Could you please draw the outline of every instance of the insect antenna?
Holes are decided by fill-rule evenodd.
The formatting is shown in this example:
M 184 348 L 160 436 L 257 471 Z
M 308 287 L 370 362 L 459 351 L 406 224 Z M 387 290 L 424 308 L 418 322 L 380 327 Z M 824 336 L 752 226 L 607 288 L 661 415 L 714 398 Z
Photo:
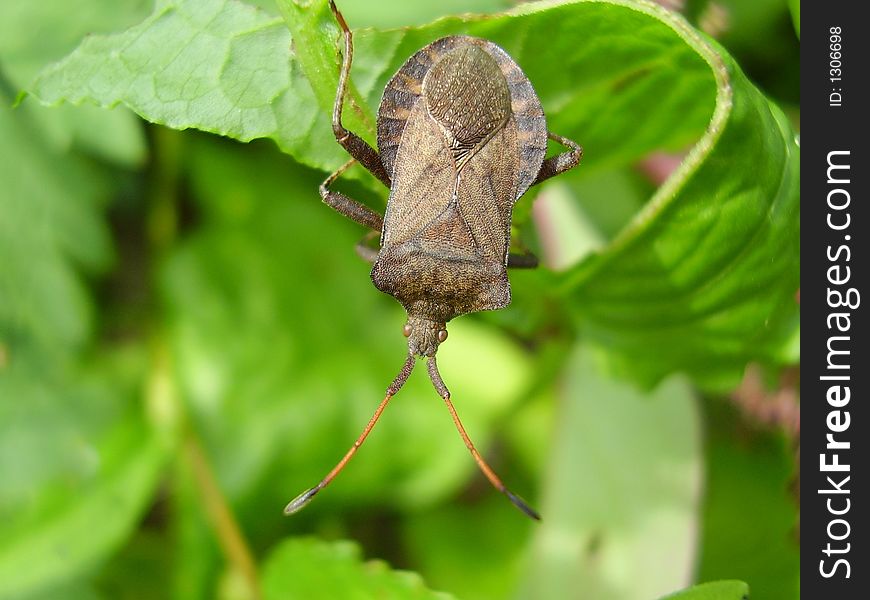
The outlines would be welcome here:
M 466 446 L 474 458 L 479 468 L 495 488 L 506 496 L 515 506 L 532 519 L 540 520 L 540 515 L 522 499 L 507 488 L 478 452 L 465 430 L 450 398 L 450 393 L 443 381 L 437 368 L 436 360 L 434 356 L 427 358 L 427 367 L 430 378 L 436 390 L 445 402 L 455 425 Z
M 307 505 L 319 491 L 325 487 L 335 478 L 357 451 L 373 428 L 392 397 L 398 392 L 408 379 L 415 365 L 415 358 L 412 353 L 406 360 L 400 372 L 387 389 L 386 394 L 368 423 L 358 438 L 339 462 L 317 485 L 305 491 L 291 501 L 284 509 L 285 516 L 296 513 Z

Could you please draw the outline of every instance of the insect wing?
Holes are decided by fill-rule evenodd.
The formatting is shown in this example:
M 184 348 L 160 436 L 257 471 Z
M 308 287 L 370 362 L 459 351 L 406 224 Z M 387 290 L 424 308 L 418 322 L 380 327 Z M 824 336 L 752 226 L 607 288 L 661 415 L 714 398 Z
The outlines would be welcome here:
M 509 247 L 511 216 L 518 184 L 517 171 L 519 162 L 516 124 L 511 117 L 488 142 L 468 160 L 461 172 L 458 190 L 458 203 L 461 216 L 475 242 L 476 249 L 485 259 L 505 263 Z
M 429 117 L 424 103 L 421 98 L 414 106 L 404 128 L 401 144 L 396 155 L 396 165 L 392 175 L 393 184 L 385 215 L 382 246 L 397 244 L 414 237 L 448 207 L 454 187 L 455 175 L 454 162 L 444 136 L 438 124 Z

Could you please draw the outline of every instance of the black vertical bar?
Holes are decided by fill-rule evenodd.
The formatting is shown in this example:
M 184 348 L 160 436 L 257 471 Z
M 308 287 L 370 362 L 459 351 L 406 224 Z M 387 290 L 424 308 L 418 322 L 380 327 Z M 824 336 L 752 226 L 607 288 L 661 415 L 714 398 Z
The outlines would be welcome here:
M 866 81 L 870 64 L 868 21 L 860 16 L 866 3 L 843 0 L 804 3 L 801 23 L 801 145 L 802 217 L 801 242 L 802 371 L 801 378 L 802 432 L 801 451 L 801 589 L 806 598 L 847 600 L 867 597 L 870 568 L 867 527 L 867 490 L 870 486 L 870 474 L 867 469 L 868 440 L 867 411 L 870 364 L 866 350 L 868 335 L 866 312 L 867 273 L 870 263 L 866 239 L 870 232 L 867 207 L 869 171 L 865 114 L 870 110 Z

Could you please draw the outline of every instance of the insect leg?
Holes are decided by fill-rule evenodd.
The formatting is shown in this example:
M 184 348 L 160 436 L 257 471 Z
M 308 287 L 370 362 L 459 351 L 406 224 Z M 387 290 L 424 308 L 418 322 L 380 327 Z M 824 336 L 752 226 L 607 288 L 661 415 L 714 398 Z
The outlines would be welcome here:
M 508 257 L 507 266 L 509 268 L 526 268 L 530 269 L 538 267 L 539 263 L 538 257 L 534 254 L 530 252 L 526 252 L 522 254 L 514 253 L 509 253 Z
M 548 138 L 570 149 L 569 150 L 552 157 L 545 159 L 540 169 L 536 178 L 531 185 L 535 185 L 540 183 L 545 180 L 569 170 L 578 165 L 581 159 L 583 151 L 581 147 L 573 141 L 548 131 Z
M 343 32 L 345 45 L 341 70 L 333 109 L 332 122 L 333 132 L 339 144 L 364 167 L 389 188 L 391 184 L 390 179 L 384 168 L 379 155 L 368 143 L 355 134 L 344 128 L 341 121 L 342 110 L 353 57 L 352 34 L 343 16 L 338 10 L 334 2 L 330 0 L 330 7 L 339 25 Z
M 372 240 L 379 240 L 381 231 L 369 231 L 356 245 L 355 250 L 358 256 L 368 263 L 373 263 L 376 261 L 378 254 L 378 249 L 373 248 L 371 244 Z
M 373 230 L 380 232 L 383 225 L 383 217 L 379 214 L 362 203 L 343 194 L 329 189 L 334 181 L 351 166 L 355 163 L 356 159 L 351 159 L 332 174 L 321 184 L 319 190 L 323 202 L 341 214 L 358 223 Z

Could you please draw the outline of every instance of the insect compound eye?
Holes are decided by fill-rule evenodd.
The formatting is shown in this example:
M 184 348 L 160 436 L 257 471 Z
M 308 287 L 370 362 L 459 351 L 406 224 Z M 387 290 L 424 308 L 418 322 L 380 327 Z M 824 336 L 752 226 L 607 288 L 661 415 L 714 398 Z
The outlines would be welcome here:
M 447 338 L 448 336 L 448 332 L 444 329 L 442 329 L 437 332 L 437 338 L 439 342 L 439 343 L 443 343 Z
M 412 328 L 410 324 L 406 324 L 403 328 L 403 336 L 405 337 L 409 337 L 412 331 Z

